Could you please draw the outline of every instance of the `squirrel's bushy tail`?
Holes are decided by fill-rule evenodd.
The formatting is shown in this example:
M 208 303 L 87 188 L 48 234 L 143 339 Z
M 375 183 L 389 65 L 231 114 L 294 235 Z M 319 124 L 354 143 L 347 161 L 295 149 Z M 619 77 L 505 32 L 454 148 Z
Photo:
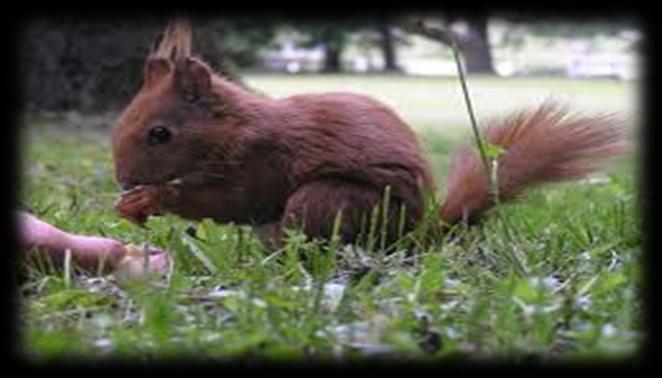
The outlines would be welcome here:
M 554 103 L 548 102 L 531 111 L 517 113 L 501 121 L 490 123 L 484 132 L 485 138 L 492 144 L 502 147 L 505 151 L 497 160 L 497 175 L 499 199 L 503 201 L 514 198 L 525 189 L 538 184 L 577 179 L 604 167 L 609 158 L 624 153 L 627 149 L 627 132 L 622 121 L 611 115 L 597 116 L 572 115 L 566 109 Z M 451 166 L 448 180 L 446 197 L 441 210 L 441 218 L 450 225 L 461 221 L 473 222 L 485 211 L 495 204 L 488 190 L 488 181 L 482 161 L 476 148 L 467 146 L 458 152 Z

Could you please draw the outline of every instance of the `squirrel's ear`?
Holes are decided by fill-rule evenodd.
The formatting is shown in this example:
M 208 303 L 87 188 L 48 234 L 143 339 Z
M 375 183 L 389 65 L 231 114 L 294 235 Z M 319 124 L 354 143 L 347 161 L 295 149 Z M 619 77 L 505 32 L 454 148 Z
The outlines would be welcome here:
M 210 68 L 203 62 L 193 57 L 186 57 L 178 67 L 176 76 L 178 84 L 184 98 L 188 102 L 195 102 L 201 97 L 205 95 L 209 90 L 211 86 L 211 77 L 212 73 Z
M 173 70 L 172 64 L 169 60 L 162 58 L 152 57 L 147 59 L 144 69 L 144 85 L 146 88 L 150 88 L 169 74 Z

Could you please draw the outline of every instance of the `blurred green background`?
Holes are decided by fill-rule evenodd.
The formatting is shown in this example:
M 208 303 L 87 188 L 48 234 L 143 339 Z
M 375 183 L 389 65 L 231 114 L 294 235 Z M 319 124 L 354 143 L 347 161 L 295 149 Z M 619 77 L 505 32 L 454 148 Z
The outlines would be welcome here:
M 409 109 L 414 104 L 423 108 L 422 117 L 435 113 L 439 107 L 448 107 L 460 113 L 463 107 L 454 85 L 457 71 L 447 36 L 452 36 L 458 44 L 465 69 L 470 76 L 480 76 L 486 79 L 473 94 L 488 114 L 487 104 L 509 107 L 555 95 L 568 96 L 568 100 L 591 107 L 597 102 L 615 110 L 631 107 L 632 101 L 617 98 L 612 82 L 637 82 L 641 76 L 639 50 L 643 37 L 635 21 L 626 17 L 618 19 L 550 19 L 508 14 L 419 14 L 405 13 L 391 15 L 314 18 L 293 18 L 260 16 L 208 17 L 192 17 L 195 50 L 223 75 L 249 86 L 264 86 L 270 94 L 283 95 L 303 91 L 344 90 L 368 93 L 383 98 L 406 114 L 420 113 Z M 144 59 L 150 46 L 169 21 L 165 18 L 89 19 L 62 16 L 27 20 L 19 34 L 22 104 L 27 112 L 85 112 L 116 111 L 122 108 L 140 86 Z M 567 93 L 565 85 L 551 79 L 607 79 L 605 83 L 586 90 L 578 85 Z M 414 26 L 421 20 L 428 26 L 447 30 L 442 36 L 422 32 Z M 514 79 L 507 94 L 500 92 L 503 82 L 499 79 Z M 405 79 L 412 89 L 405 92 L 397 90 Z M 280 85 L 284 77 L 295 78 L 294 85 Z M 360 78 L 385 74 L 389 76 L 365 80 Z M 257 77 L 275 73 L 275 78 Z M 432 118 L 413 123 L 427 124 Z M 591 96 L 581 97 L 591 90 Z M 306 77 L 321 74 L 313 79 Z

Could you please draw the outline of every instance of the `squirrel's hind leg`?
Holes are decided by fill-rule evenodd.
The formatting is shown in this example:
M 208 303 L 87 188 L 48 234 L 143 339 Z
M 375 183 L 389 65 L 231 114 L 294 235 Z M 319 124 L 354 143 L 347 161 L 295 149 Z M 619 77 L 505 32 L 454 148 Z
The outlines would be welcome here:
M 372 230 L 380 230 L 384 222 L 381 212 L 382 208 L 381 203 L 383 194 L 378 189 L 363 184 L 340 179 L 325 179 L 309 183 L 299 188 L 288 198 L 282 218 L 277 224 L 270 224 L 262 227 L 258 232 L 264 241 L 271 246 L 277 248 L 283 245 L 284 229 L 301 229 L 309 239 L 329 239 L 333 236 L 335 221 L 340 215 L 340 223 L 338 229 L 338 235 L 343 244 L 353 244 L 360 243 L 366 238 L 371 228 L 370 224 L 371 220 L 379 222 Z M 391 199 L 386 226 L 388 242 L 396 241 L 398 232 L 399 202 Z M 378 238 L 380 233 L 376 232 Z

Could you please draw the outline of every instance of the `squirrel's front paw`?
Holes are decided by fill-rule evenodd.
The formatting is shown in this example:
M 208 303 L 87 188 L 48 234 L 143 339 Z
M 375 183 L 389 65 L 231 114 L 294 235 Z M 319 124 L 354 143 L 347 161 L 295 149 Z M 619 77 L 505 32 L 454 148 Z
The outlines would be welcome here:
M 157 216 L 163 214 L 162 201 L 162 188 L 155 186 L 139 186 L 123 194 L 119 200 L 115 205 L 115 209 L 119 216 L 140 225 L 144 224 L 150 216 Z

